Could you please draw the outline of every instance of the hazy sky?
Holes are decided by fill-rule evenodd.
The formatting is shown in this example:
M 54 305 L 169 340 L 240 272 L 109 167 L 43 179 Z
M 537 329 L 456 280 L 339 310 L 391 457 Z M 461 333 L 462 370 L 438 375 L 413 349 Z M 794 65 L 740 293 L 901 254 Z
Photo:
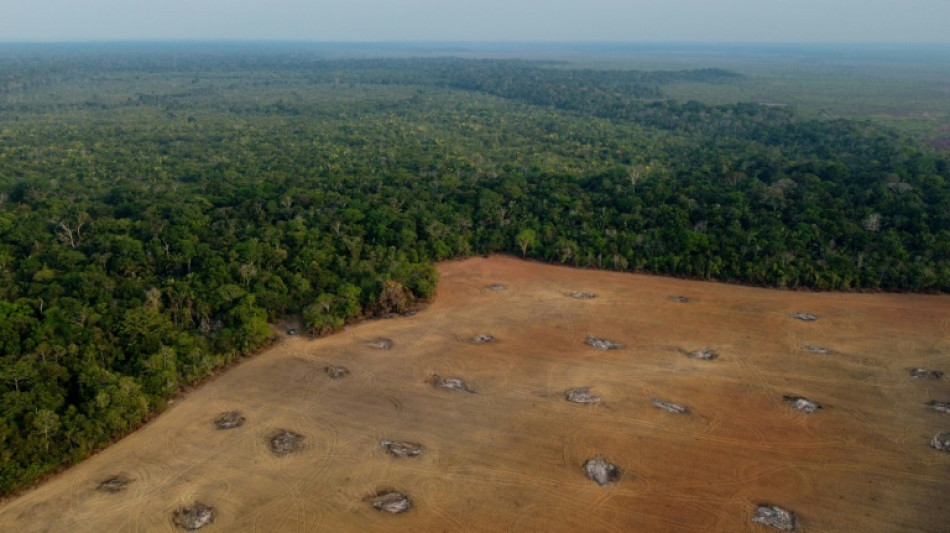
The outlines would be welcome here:
M 602 41 L 917 42 L 950 42 L 950 0 L 0 0 L 0 41 L 145 40 L 285 40 L 340 41 Z

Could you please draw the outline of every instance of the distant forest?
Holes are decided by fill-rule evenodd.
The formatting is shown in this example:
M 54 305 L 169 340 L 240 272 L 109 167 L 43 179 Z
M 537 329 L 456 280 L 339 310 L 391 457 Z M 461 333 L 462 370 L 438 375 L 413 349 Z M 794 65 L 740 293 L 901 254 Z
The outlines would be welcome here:
M 435 294 L 437 261 L 500 251 L 552 263 L 794 289 L 945 292 L 950 290 L 950 167 L 947 156 L 867 121 L 805 120 L 788 108 L 747 103 L 716 106 L 668 99 L 663 88 L 679 82 L 729 84 L 740 76 L 719 69 L 655 72 L 579 68 L 565 63 L 466 59 L 323 59 L 301 51 L 204 49 L 92 50 L 0 48 L 0 493 L 12 491 L 132 430 L 182 386 L 270 342 L 269 321 L 298 314 L 309 332 L 322 335 L 360 318 L 402 313 Z

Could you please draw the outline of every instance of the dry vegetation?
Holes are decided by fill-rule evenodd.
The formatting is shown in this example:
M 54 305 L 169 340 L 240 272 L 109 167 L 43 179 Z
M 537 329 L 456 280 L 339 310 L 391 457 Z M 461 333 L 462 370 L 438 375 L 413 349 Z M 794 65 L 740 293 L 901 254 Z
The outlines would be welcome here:
M 561 268 L 496 257 L 443 264 L 436 302 L 415 317 L 370 322 L 318 341 L 289 336 L 271 350 L 235 368 L 184 398 L 145 428 L 36 489 L 0 506 L 0 532 L 182 531 L 176 523 L 199 503 L 209 508 L 202 531 L 294 532 L 337 531 L 776 531 L 766 522 L 791 523 L 770 506 L 795 513 L 796 532 L 945 532 L 950 526 L 950 454 L 929 445 L 935 435 L 950 430 L 950 416 L 929 406 L 950 400 L 950 383 L 945 379 L 913 379 L 908 368 L 950 369 L 950 298 L 943 296 L 790 293 L 717 284 Z M 460 394 L 430 386 L 431 376 L 453 376 L 475 385 L 478 394 Z M 585 405 L 565 401 L 565 391 L 591 387 L 602 401 Z M 605 457 L 616 470 L 603 468 L 604 487 L 588 479 L 588 460 Z M 394 458 L 384 443 L 410 443 L 426 451 L 410 459 Z M 589 333 L 622 343 L 622 348 L 601 352 L 583 344 Z M 688 404 L 690 412 L 674 416 L 650 404 L 654 397 Z M 713 361 L 684 357 L 682 347 L 715 346 L 718 357 Z M 796 411 L 788 395 L 819 402 L 823 408 L 807 415 Z M 236 410 L 244 424 L 221 432 L 215 420 Z M 468 341 L 486 330 L 505 342 L 479 346 Z M 331 379 L 328 364 L 349 368 L 347 379 Z M 596 291 L 597 299 L 564 298 L 577 289 Z M 821 319 L 808 323 L 791 317 L 804 309 Z M 379 338 L 391 339 L 391 350 L 381 351 L 371 344 Z M 293 435 L 293 453 L 283 453 L 282 435 Z M 818 343 L 831 352 L 815 354 L 806 343 Z M 484 290 L 493 283 L 504 283 L 506 290 Z

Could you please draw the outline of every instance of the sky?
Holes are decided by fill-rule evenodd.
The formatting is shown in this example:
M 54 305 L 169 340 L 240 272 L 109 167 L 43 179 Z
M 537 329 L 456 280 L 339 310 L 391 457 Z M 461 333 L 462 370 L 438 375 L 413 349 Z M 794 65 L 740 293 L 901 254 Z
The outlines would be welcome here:
M 0 0 L 0 42 L 126 41 L 131 40 L 275 40 L 356 42 L 421 41 L 461 41 L 762 42 L 813 42 L 950 43 L 950 0 L 331 0 Z

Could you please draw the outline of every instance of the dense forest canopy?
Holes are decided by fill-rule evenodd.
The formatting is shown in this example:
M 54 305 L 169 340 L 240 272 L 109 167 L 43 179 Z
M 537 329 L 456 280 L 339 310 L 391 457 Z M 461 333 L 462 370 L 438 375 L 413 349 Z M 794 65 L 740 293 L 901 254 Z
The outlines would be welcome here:
M 948 157 L 868 122 L 805 120 L 786 107 L 753 104 L 711 105 L 667 99 L 663 88 L 677 82 L 731 84 L 739 75 L 716 69 L 655 72 L 585 69 L 559 62 L 451 59 L 325 59 L 301 50 L 211 47 L 195 52 L 184 47 L 102 48 L 81 49 L 10 47 L 0 51 L 0 490 L 11 491 L 131 430 L 180 387 L 269 342 L 269 321 L 295 313 L 314 334 L 334 331 L 355 318 L 401 313 L 436 290 L 435 261 L 501 251 L 556 263 L 792 288 L 835 290 L 947 291 L 950 287 L 950 170 Z

